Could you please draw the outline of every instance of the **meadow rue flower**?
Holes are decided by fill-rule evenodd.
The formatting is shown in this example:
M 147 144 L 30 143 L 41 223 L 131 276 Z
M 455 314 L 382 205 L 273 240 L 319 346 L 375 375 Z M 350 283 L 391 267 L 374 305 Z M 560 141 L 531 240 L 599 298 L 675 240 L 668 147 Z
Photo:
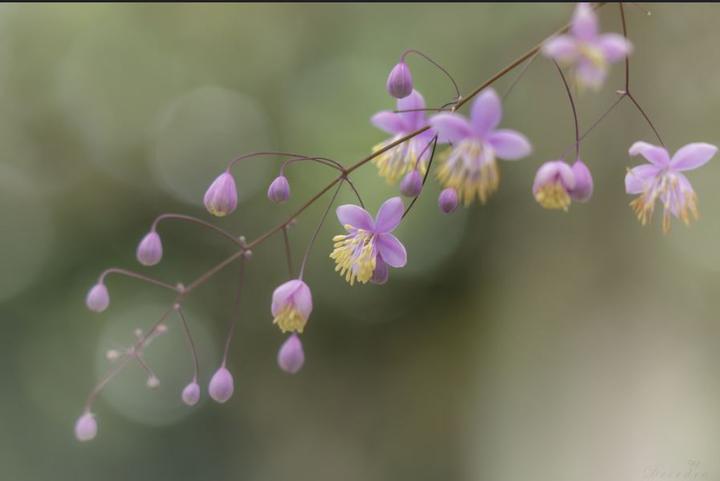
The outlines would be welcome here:
M 442 190 L 438 198 L 438 203 L 439 207 L 443 213 L 448 214 L 453 212 L 457 208 L 458 204 L 458 195 L 456 190 L 452 188 L 447 188 Z
M 372 161 L 378 168 L 379 174 L 391 183 L 395 182 L 407 173 L 413 170 L 417 170 L 424 176 L 430 156 L 429 144 L 432 140 L 434 134 L 428 130 L 390 149 L 375 157 Z M 414 89 L 408 96 L 397 101 L 397 110 L 406 112 L 381 111 L 371 118 L 372 124 L 393 136 L 391 138 L 375 146 L 372 152 L 377 152 L 392 143 L 426 125 L 425 102 L 421 94 Z
M 599 89 L 607 76 L 609 64 L 622 60 L 632 52 L 632 44 L 622 35 L 615 33 L 599 34 L 597 17 L 590 4 L 582 2 L 577 5 L 572 20 L 569 34 L 555 36 L 543 44 L 542 51 L 544 55 L 555 60 L 564 65 L 571 66 L 575 69 L 575 76 L 579 86 Z
M 631 156 L 642 155 L 649 163 L 636 166 L 628 171 L 625 178 L 625 185 L 627 194 L 640 194 L 630 203 L 642 225 L 647 224 L 652 216 L 656 199 L 661 202 L 664 208 L 662 226 L 664 232 L 669 232 L 671 215 L 681 219 L 685 224 L 689 224 L 692 217 L 698 219 L 697 197 L 688 179 L 681 172 L 695 169 L 705 164 L 714 156 L 718 149 L 715 145 L 704 143 L 691 143 L 682 147 L 671 157 L 665 148 L 640 141 L 634 143 L 628 151 Z
M 104 283 L 98 281 L 89 291 L 86 297 L 86 306 L 91 310 L 97 312 L 102 312 L 108 307 L 110 299 L 108 291 Z
M 271 311 L 274 318 L 273 323 L 279 327 L 282 332 L 302 332 L 312 311 L 313 305 L 311 292 L 306 283 L 299 279 L 296 279 L 285 282 L 276 288 L 272 296 Z
M 579 158 L 572 167 L 562 160 L 546 162 L 539 168 L 534 181 L 532 190 L 535 198 L 540 205 L 548 209 L 560 209 L 567 210 L 572 201 L 585 202 L 592 196 L 593 184 L 591 173 L 585 164 Z
M 84 442 L 89 441 L 95 438 L 97 434 L 97 423 L 93 414 L 86 410 L 77 420 L 74 428 L 75 436 L 78 441 Z
M 401 222 L 404 211 L 404 206 L 400 197 L 394 197 L 384 202 L 379 209 L 375 221 L 367 211 L 357 205 L 343 205 L 338 207 L 336 212 L 339 221 L 347 231 L 347 235 L 338 235 L 333 238 L 334 249 L 330 256 L 336 263 L 336 270 L 352 285 L 357 281 L 364 283 L 374 278 L 381 283 L 387 279 L 387 273 L 383 274 L 382 269 L 387 269 L 386 264 L 392 267 L 399 268 L 405 266 L 407 259 L 406 250 L 402 243 L 391 233 Z M 381 270 L 376 274 L 377 269 Z
M 298 335 L 293 333 L 282 345 L 278 352 L 277 361 L 280 368 L 287 373 L 294 374 L 298 372 L 303 366 L 305 359 L 302 343 Z
M 389 75 L 386 84 L 387 91 L 394 97 L 398 99 L 404 98 L 411 94 L 413 87 L 413 82 L 411 73 L 409 68 L 404 61 L 401 61 L 394 66 Z
M 230 214 L 237 208 L 237 192 L 234 178 L 229 171 L 225 171 L 215 179 L 206 192 L 204 196 L 204 204 L 207 210 L 213 215 L 220 217 Z
M 571 196 L 574 201 L 581 202 L 586 202 L 591 198 L 594 188 L 594 182 L 590 171 L 586 164 L 579 159 L 571 166 L 575 177 L 575 187 L 571 192 Z
M 194 406 L 199 401 L 200 393 L 200 387 L 197 382 L 194 381 L 186 385 L 181 394 L 182 401 L 189 406 Z
M 289 183 L 287 179 L 284 175 L 280 175 L 273 180 L 268 189 L 267 194 L 268 199 L 276 203 L 281 203 L 287 201 L 290 195 L 290 188 Z
M 143 237 L 137 248 L 136 255 L 138 261 L 145 266 L 153 266 L 160 262 L 163 252 L 161 239 L 157 232 L 153 229 Z
M 497 190 L 499 183 L 499 174 L 496 158 L 507 160 L 517 160 L 530 154 L 531 146 L 526 137 L 516 131 L 497 128 L 502 117 L 501 101 L 494 89 L 488 88 L 481 92 L 472 105 L 469 120 L 456 113 L 442 113 L 431 117 L 430 123 L 439 137 L 440 142 L 453 144 L 452 148 L 441 157 L 441 164 L 437 171 L 437 176 L 444 187 L 453 188 L 467 207 L 477 196 L 481 203 L 485 203 L 491 194 Z
M 209 384 L 208 391 L 211 398 L 219 403 L 224 403 L 230 399 L 234 390 L 234 381 L 230 371 L 223 366 L 221 366 L 213 375 Z
M 417 197 L 420 193 L 422 189 L 422 183 L 423 179 L 421 174 L 417 170 L 413 170 L 405 175 L 400 184 L 400 190 L 402 194 L 408 197 Z

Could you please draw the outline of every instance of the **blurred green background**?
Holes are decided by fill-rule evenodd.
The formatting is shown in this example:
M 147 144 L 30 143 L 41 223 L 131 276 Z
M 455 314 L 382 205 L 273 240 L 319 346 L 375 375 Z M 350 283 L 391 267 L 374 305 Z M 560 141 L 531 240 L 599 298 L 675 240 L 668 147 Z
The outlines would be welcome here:
M 273 287 L 287 278 L 280 237 L 256 249 L 243 299 L 243 313 L 230 358 L 237 388 L 231 401 L 221 406 L 206 400 L 192 410 L 180 403 L 179 393 L 192 369 L 177 323 L 146 354 L 162 381 L 158 391 L 147 390 L 140 368 L 127 369 L 96 403 L 100 431 L 94 443 L 78 444 L 71 431 L 89 390 L 107 367 L 104 351 L 131 342 L 133 328 L 149 326 L 172 301 L 167 292 L 119 277 L 110 277 L 111 308 L 99 316 L 84 309 L 84 295 L 105 266 L 141 269 L 170 282 L 189 281 L 233 251 L 230 244 L 189 224 L 162 223 L 165 261 L 151 270 L 136 266 L 134 248 L 158 213 L 181 212 L 208 218 L 201 205 L 202 193 L 230 158 L 249 151 L 279 149 L 333 157 L 349 165 L 386 137 L 367 122 L 372 113 L 394 106 L 384 89 L 386 74 L 405 48 L 421 49 L 444 64 L 467 92 L 570 18 L 571 4 L 141 5 L 3 5 L 0 10 L 0 373 L 0 480 L 359 480 L 637 480 L 690 469 L 717 479 L 720 442 L 720 324 L 718 317 L 720 278 L 720 158 L 689 176 L 700 196 L 701 222 L 662 237 L 657 222 L 643 229 L 635 220 L 623 187 L 630 143 L 653 136 L 629 103 L 621 105 L 583 144 L 583 157 L 594 173 L 596 190 L 592 203 L 572 206 L 568 214 L 543 210 L 534 202 L 529 187 L 540 163 L 558 157 L 574 139 L 565 92 L 551 63 L 539 57 L 506 100 L 504 124 L 528 134 L 536 149 L 530 159 L 502 164 L 501 190 L 488 204 L 442 216 L 436 206 L 437 185 L 428 188 L 398 233 L 409 250 L 409 266 L 392 272 L 389 285 L 348 287 L 333 271 L 330 236 L 342 231 L 332 216 L 322 230 L 305 275 L 315 296 L 315 309 L 304 338 L 307 362 L 299 376 L 284 375 L 274 364 L 283 337 L 271 323 L 269 300 Z M 649 5 L 652 17 L 628 5 L 629 31 L 637 49 L 632 61 L 632 87 L 673 150 L 691 141 L 719 142 L 720 8 L 716 5 Z M 292 205 L 274 206 L 264 196 L 278 165 L 277 159 L 250 161 L 235 172 L 242 201 L 235 215 L 217 222 L 224 228 L 253 239 L 321 187 L 333 174 L 315 166 L 291 167 Z M 185 308 L 201 350 L 203 389 L 219 361 L 238 273 L 229 268 L 190 298 Z M 453 96 L 444 78 L 415 57 L 409 60 L 417 86 L 434 106 Z M 611 102 L 622 83 L 622 67 L 615 66 L 603 92 L 579 98 L 581 123 L 587 127 Z M 393 192 L 369 165 L 354 176 L 372 212 Z M 323 206 L 321 201 L 290 233 L 298 260 Z M 620 31 L 616 5 L 601 9 L 603 29 Z M 495 84 L 502 93 L 510 76 Z

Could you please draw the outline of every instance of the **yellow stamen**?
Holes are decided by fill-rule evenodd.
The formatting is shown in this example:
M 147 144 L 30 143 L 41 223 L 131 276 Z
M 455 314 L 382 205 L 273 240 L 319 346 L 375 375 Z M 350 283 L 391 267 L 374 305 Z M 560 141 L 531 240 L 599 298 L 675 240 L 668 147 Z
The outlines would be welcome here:
M 273 323 L 277 325 L 283 333 L 288 332 L 295 332 L 302 333 L 307 321 L 295 308 L 293 305 L 287 305 L 282 309 L 274 319 Z
M 441 164 L 437 171 L 437 177 L 444 187 L 455 189 L 466 207 L 477 197 L 483 205 L 498 188 L 500 180 L 500 173 L 494 156 L 486 159 L 481 158 L 488 153 L 483 151 L 483 145 L 475 141 L 462 142 L 456 147 L 441 154 L 440 159 Z M 469 163 L 466 159 L 470 159 Z
M 571 203 L 571 199 L 567 191 L 560 181 L 550 183 L 546 184 L 539 188 L 535 194 L 536 201 L 543 207 L 547 209 L 560 209 L 567 211 Z
M 373 234 L 364 230 L 358 229 L 354 234 L 342 235 L 338 235 L 333 238 L 334 245 L 334 249 L 330 256 L 336 263 L 335 271 L 339 271 L 341 276 L 352 286 L 356 280 L 362 283 L 366 283 L 371 279 L 376 266 L 376 256 L 374 251 L 373 238 Z M 353 226 L 347 225 L 344 227 L 349 231 Z
M 373 159 L 372 163 L 377 166 L 379 175 L 385 178 L 391 184 L 396 182 L 403 176 L 415 168 L 416 164 L 419 171 L 423 176 L 426 170 L 425 155 L 422 160 L 418 161 L 419 152 L 416 147 L 417 143 L 410 140 L 396 146 L 384 152 Z M 373 152 L 377 152 L 389 144 L 395 141 L 398 137 L 379 144 L 373 147 Z

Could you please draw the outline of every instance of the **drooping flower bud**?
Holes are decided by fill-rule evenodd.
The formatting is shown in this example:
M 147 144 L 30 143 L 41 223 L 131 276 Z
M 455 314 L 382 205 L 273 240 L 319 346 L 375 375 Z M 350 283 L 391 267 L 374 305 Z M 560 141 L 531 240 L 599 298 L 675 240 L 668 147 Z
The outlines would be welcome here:
M 399 99 L 407 97 L 413 91 L 413 82 L 411 73 L 409 68 L 404 61 L 401 61 L 393 67 L 388 77 L 386 85 L 387 91 L 394 97 Z
M 214 374 L 210 381 L 208 391 L 211 398 L 219 403 L 224 403 L 230 399 L 234 390 L 234 381 L 232 376 L 228 369 L 223 366 L 214 373 Z
M 225 171 L 215 179 L 206 192 L 204 196 L 204 204 L 209 212 L 214 215 L 220 217 L 230 214 L 237 208 L 237 191 L 234 178 L 229 171 Z
M 422 189 L 422 183 L 423 179 L 421 174 L 416 170 L 412 170 L 404 176 L 400 184 L 400 190 L 402 194 L 408 197 L 417 197 L 420 193 Z
M 77 420 L 74 428 L 75 436 L 78 441 L 85 442 L 89 441 L 95 438 L 97 433 L 97 423 L 93 414 L 86 410 Z
M 302 333 L 313 308 L 311 291 L 307 284 L 298 279 L 285 282 L 274 290 L 272 298 L 271 311 L 274 318 L 273 323 L 277 325 L 282 332 L 297 332 Z
M 287 179 L 284 175 L 280 175 L 274 179 L 270 185 L 267 192 L 267 196 L 272 202 L 279 203 L 285 202 L 289 198 L 290 194 L 290 188 L 289 183 Z
M 108 291 L 104 283 L 99 282 L 91 288 L 86 297 L 86 306 L 91 310 L 97 312 L 102 312 L 108 307 L 110 299 Z
M 182 400 L 186 405 L 190 406 L 194 406 L 199 401 L 200 395 L 200 387 L 197 382 L 193 381 L 186 386 L 183 390 L 181 396 Z
M 443 213 L 448 214 L 454 212 L 458 205 L 458 195 L 457 191 L 453 188 L 447 188 L 442 190 L 438 198 L 438 203 L 439 207 Z
M 536 201 L 543 207 L 547 209 L 558 209 L 567 210 L 571 203 L 571 198 L 570 193 L 576 186 L 575 176 L 570 166 L 561 160 L 545 162 L 537 171 L 532 190 Z
M 280 368 L 287 373 L 294 374 L 298 372 L 303 366 L 305 359 L 303 347 L 300 339 L 297 334 L 293 333 L 281 346 L 278 352 L 277 361 Z
M 146 384 L 148 388 L 154 389 L 158 387 L 160 383 L 160 380 L 154 375 L 150 375 L 147 379 Z
M 137 259 L 142 265 L 149 266 L 153 266 L 160 262 L 163 252 L 161 239 L 157 232 L 153 229 L 143 237 L 137 248 L 136 255 Z
M 592 196 L 594 185 L 592 176 L 590 171 L 586 164 L 579 159 L 572 165 L 572 170 L 575 177 L 575 187 L 570 192 L 572 199 L 578 202 L 587 202 Z
M 381 285 L 386 283 L 388 279 L 389 275 L 389 269 L 387 263 L 383 259 L 381 255 L 378 255 L 376 259 L 376 265 L 372 275 L 371 282 L 375 284 Z

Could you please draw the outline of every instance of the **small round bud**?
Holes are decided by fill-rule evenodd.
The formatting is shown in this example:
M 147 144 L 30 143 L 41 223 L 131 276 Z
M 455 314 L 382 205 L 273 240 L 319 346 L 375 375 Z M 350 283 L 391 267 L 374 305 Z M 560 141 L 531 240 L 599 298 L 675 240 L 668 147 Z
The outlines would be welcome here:
M 168 328 L 166 324 L 162 323 L 160 324 L 159 324 L 155 327 L 154 332 L 157 334 L 163 334 L 167 332 Z
M 393 67 L 388 77 L 386 85 L 387 91 L 394 97 L 398 99 L 404 98 L 411 94 L 413 87 L 412 75 L 409 68 L 405 62 L 401 61 Z
M 287 179 L 284 175 L 280 175 L 273 180 L 268 189 L 267 193 L 267 197 L 273 202 L 277 203 L 281 203 L 287 201 L 290 195 L 290 188 L 289 183 Z
M 142 265 L 151 266 L 158 264 L 162 257 L 163 251 L 161 239 L 156 231 L 152 230 L 142 239 L 137 248 L 136 255 L 137 259 Z
M 158 387 L 160 383 L 160 381 L 156 376 L 152 375 L 150 376 L 149 376 L 146 382 L 147 387 L 154 389 Z
M 293 333 L 281 346 L 278 352 L 277 361 L 280 368 L 287 373 L 294 374 L 298 372 L 303 366 L 305 359 L 303 347 L 299 337 L 297 334 Z
M 234 178 L 229 171 L 226 171 L 215 179 L 206 192 L 203 199 L 206 209 L 213 215 L 220 217 L 230 214 L 237 208 L 237 191 Z
M 182 400 L 185 404 L 189 406 L 193 406 L 198 403 L 200 396 L 200 387 L 197 382 L 193 381 L 184 388 L 181 395 Z
M 243 253 L 243 257 L 247 260 L 248 260 L 252 259 L 253 255 L 253 251 L 251 250 L 245 250 Z
M 452 213 L 456 209 L 458 205 L 458 195 L 456 190 L 452 188 L 445 188 L 440 194 L 438 198 L 438 203 L 441 210 L 443 212 L 446 214 Z
M 115 361 L 120 358 L 120 354 L 117 350 L 111 349 L 113 350 L 108 350 L 106 353 L 106 359 L 109 361 Z
M 108 291 L 104 283 L 99 282 L 91 288 L 86 297 L 86 306 L 91 310 L 97 312 L 102 312 L 108 307 L 110 299 Z
M 402 194 L 408 197 L 417 197 L 420 193 L 422 189 L 422 182 L 423 180 L 421 174 L 417 170 L 413 170 L 406 174 L 402 180 L 400 184 L 400 190 Z
M 591 198 L 594 188 L 593 179 L 590 171 L 586 164 L 579 159 L 571 166 L 575 179 L 575 187 L 569 192 L 572 199 L 578 202 L 586 202 Z
M 89 441 L 95 438 L 97 433 L 97 423 L 93 414 L 87 411 L 77 419 L 74 430 L 76 439 L 79 441 L 84 442 Z
M 218 403 L 224 403 L 230 399 L 234 390 L 234 382 L 231 373 L 223 366 L 217 370 L 211 379 L 208 390 L 210 397 Z
M 133 332 L 135 337 L 139 339 L 143 337 L 143 332 L 141 328 L 135 328 Z

